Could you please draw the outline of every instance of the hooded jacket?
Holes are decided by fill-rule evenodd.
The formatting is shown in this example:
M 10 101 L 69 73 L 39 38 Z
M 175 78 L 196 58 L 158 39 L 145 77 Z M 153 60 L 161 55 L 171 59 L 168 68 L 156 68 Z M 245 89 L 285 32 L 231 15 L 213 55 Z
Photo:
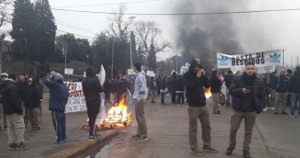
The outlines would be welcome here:
M 2 82 L 1 87 L 1 92 L 3 104 L 3 110 L 4 114 L 11 115 L 9 114 L 17 113 L 21 115 L 23 113 L 21 99 L 17 86 L 14 81 L 10 79 L 6 79 L 6 80 Z
M 96 76 L 96 72 L 94 68 L 92 67 L 88 67 L 86 71 L 87 77 L 83 80 L 82 84 L 83 88 L 83 91 L 85 95 L 85 98 L 86 102 L 90 102 L 86 105 L 95 105 L 100 106 L 100 93 L 103 92 L 103 89 L 98 78 Z M 96 103 L 94 104 L 88 104 L 90 103 Z
M 232 96 L 232 106 L 235 111 L 248 112 L 252 112 L 257 111 L 255 112 L 260 113 L 265 106 L 266 104 L 266 88 L 264 82 L 255 75 L 251 77 L 247 77 L 246 73 L 243 74 L 243 75 L 235 77 L 232 82 L 231 85 L 229 92 Z M 245 94 L 243 92 L 243 88 L 247 88 L 246 87 L 251 90 L 251 93 Z
M 205 76 L 201 76 L 201 78 L 197 78 L 196 75 L 195 71 L 194 73 L 194 68 L 199 64 L 195 59 L 191 64 L 188 71 L 183 76 L 183 80 L 186 90 L 186 96 L 189 106 L 196 107 L 205 106 L 206 104 L 206 99 L 204 93 L 204 87 L 208 88 L 209 86 L 209 82 L 207 77 Z
M 61 112 L 63 112 L 65 111 L 65 107 L 68 99 L 68 88 L 63 82 L 58 80 L 54 81 L 49 81 L 54 77 L 50 74 L 46 76 L 46 77 L 43 81 L 43 82 L 50 90 L 49 111 L 50 110 Z
M 146 81 L 145 76 L 145 72 L 142 70 L 143 71 L 139 72 L 136 78 L 135 83 L 134 91 L 133 95 L 133 99 L 137 100 L 138 101 L 145 101 L 147 98 L 148 94 L 148 90 Z
M 25 95 L 25 106 L 29 108 L 36 108 L 40 106 L 41 91 L 39 86 L 37 84 L 37 79 L 34 77 L 32 78 L 33 82 L 32 80 L 32 85 L 28 86 L 25 91 L 26 92 Z
M 289 87 L 289 91 L 293 93 L 300 93 L 300 81 L 299 83 L 300 79 L 300 72 L 296 72 L 291 78 Z

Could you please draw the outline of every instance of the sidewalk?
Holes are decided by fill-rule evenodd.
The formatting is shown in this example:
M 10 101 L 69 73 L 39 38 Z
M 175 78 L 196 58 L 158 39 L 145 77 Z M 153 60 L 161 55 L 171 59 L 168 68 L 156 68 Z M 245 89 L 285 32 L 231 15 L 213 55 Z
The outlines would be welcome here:
M 87 117 L 86 112 L 83 112 L 66 114 L 67 124 L 66 122 L 67 129 L 67 133 L 68 141 L 63 144 L 54 144 L 55 140 L 55 134 L 52 122 L 50 110 L 49 112 L 48 107 L 49 93 L 44 94 L 43 108 L 43 112 L 42 127 L 41 131 L 37 132 L 30 132 L 30 124 L 28 129 L 26 129 L 25 136 L 25 143 L 30 149 L 26 151 L 8 150 L 7 138 L 7 134 L 6 130 L 0 131 L 0 158 L 20 158 L 27 157 L 25 158 L 47 157 L 53 154 L 57 154 L 58 152 L 63 150 L 72 148 L 79 151 L 83 149 L 77 146 L 85 146 L 90 144 L 91 142 L 88 141 L 88 130 L 82 130 L 82 124 L 86 121 Z M 116 130 L 108 130 L 98 133 L 105 137 L 115 135 Z M 72 152 L 77 152 L 73 150 L 67 150 L 64 156 L 66 156 Z

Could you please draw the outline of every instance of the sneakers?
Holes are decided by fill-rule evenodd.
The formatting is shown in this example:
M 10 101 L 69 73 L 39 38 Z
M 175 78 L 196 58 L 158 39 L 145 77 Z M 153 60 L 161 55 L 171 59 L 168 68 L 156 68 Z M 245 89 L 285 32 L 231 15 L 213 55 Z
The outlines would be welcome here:
M 199 150 L 191 150 L 191 153 L 196 156 L 203 156 L 203 153 Z
M 10 143 L 8 147 L 8 150 L 12 150 L 17 148 L 17 144 L 15 143 Z
M 23 142 L 18 145 L 16 147 L 17 150 L 22 150 L 20 151 L 28 150 L 28 149 L 24 144 Z
M 288 116 L 291 118 L 295 118 L 295 116 L 291 115 Z
M 135 135 L 130 138 L 134 139 L 138 139 L 142 137 L 139 135 Z
M 89 136 L 89 141 L 95 141 L 101 139 L 102 136 L 100 135 L 95 135 L 93 136 Z
M 288 113 L 284 111 L 282 111 L 281 114 L 286 115 L 288 115 Z
M 236 147 L 233 147 L 229 146 L 226 151 L 226 155 L 231 155 L 233 151 L 235 148 Z
M 274 111 L 276 109 L 274 107 L 270 107 L 272 108 L 268 108 Z
M 243 154 L 244 158 L 251 158 L 250 152 L 244 149 L 243 152 Z
M 265 112 L 269 110 L 269 109 L 270 108 L 266 107 L 262 110 Z
M 217 153 L 217 150 L 213 148 L 210 146 L 203 146 L 203 151 L 206 152 L 213 153 Z
M 138 143 L 139 142 L 147 141 L 148 139 L 148 137 L 146 136 L 142 136 L 138 139 Z

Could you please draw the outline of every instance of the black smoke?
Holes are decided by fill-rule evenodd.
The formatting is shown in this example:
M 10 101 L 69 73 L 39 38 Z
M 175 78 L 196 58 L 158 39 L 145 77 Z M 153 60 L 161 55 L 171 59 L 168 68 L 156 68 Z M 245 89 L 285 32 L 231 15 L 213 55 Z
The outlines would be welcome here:
M 238 40 L 237 35 L 237 30 L 235 20 L 235 15 L 190 15 L 186 16 L 174 16 L 172 20 L 174 21 L 176 32 L 176 37 L 177 47 L 183 50 L 182 54 L 189 63 L 192 58 L 199 58 L 203 67 L 208 71 L 210 71 L 217 66 L 216 57 L 216 53 L 221 52 L 227 54 L 240 54 L 244 53 L 244 51 Z M 245 10 L 246 6 L 242 1 L 224 0 L 178 0 L 175 4 L 174 12 L 179 13 L 223 12 L 242 10 Z

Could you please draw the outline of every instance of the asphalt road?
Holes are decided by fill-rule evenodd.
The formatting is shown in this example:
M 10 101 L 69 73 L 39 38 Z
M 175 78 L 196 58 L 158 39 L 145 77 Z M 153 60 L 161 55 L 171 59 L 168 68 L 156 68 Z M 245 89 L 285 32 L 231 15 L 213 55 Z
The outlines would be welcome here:
M 103 148 L 92 151 L 85 157 L 110 158 L 192 158 L 197 157 L 190 154 L 188 139 L 188 124 L 187 105 L 183 106 L 152 104 L 147 102 L 145 106 L 146 117 L 148 126 L 149 140 L 145 142 L 139 143 L 130 137 L 136 133 L 136 123 L 133 116 L 133 120 L 132 125 L 124 129 L 120 130 L 121 134 L 103 147 Z M 270 111 L 258 115 L 256 125 L 255 125 L 251 147 L 251 154 L 253 158 L 300 158 L 300 119 L 292 119 L 285 115 L 275 115 Z M 244 132 L 244 125 L 241 126 L 237 137 L 238 141 L 236 149 L 234 151 L 233 155 L 229 156 L 225 155 L 225 151 L 228 145 L 229 139 L 229 132 L 230 126 L 229 122 L 232 112 L 232 108 L 221 107 L 222 113 L 223 114 L 217 115 L 212 114 L 212 108 L 211 101 L 208 101 L 208 106 L 210 111 L 210 115 L 212 131 L 212 146 L 218 150 L 218 153 L 206 153 L 203 157 L 212 158 L 228 158 L 226 157 L 238 158 L 242 157 L 242 144 Z M 198 130 L 198 142 L 200 146 L 202 145 L 201 134 L 201 128 L 199 123 Z

